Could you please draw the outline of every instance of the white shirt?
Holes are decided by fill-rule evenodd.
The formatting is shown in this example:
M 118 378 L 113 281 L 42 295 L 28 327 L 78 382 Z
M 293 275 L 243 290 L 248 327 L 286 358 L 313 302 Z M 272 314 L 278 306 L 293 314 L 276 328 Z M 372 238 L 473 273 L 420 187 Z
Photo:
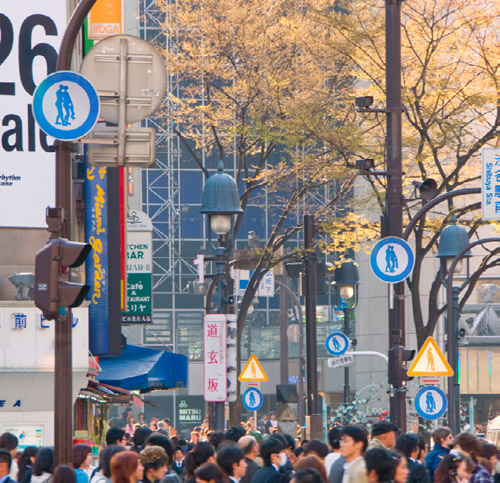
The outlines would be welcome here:
M 328 476 L 330 475 L 331 468 L 333 464 L 340 456 L 340 452 L 332 452 L 334 453 L 329 453 L 326 457 L 324 463 L 326 471 Z
M 362 458 L 362 456 L 360 456 L 350 461 L 352 462 L 346 463 L 344 465 L 344 471 L 342 481 L 342 483 L 347 483 L 348 481 L 349 473 L 351 468 L 356 461 Z

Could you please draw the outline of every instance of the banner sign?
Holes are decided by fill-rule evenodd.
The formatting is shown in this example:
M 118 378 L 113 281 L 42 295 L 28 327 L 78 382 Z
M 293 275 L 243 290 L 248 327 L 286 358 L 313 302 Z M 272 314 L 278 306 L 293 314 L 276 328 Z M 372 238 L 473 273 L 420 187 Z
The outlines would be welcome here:
M 482 209 L 482 220 L 500 220 L 500 148 L 487 148 L 482 150 L 482 168 L 481 187 Z
M 0 211 L 0 227 L 8 227 L 39 228 L 46 227 L 45 212 L 47 206 L 54 206 L 55 198 L 55 159 L 53 141 L 37 125 L 33 114 L 32 97 L 36 87 L 50 74 L 55 71 L 58 51 L 62 36 L 67 24 L 67 0 L 24 0 L 20 2 L 3 1 L 0 15 L 0 144 L 0 206 L 9 207 Z
M 90 351 L 95 355 L 107 355 L 109 348 L 108 328 L 109 320 L 109 286 L 108 257 L 108 223 L 107 172 L 105 167 L 100 168 L 87 165 L 86 174 L 86 240 L 94 248 L 86 262 L 86 280 L 90 288 L 88 299 L 90 300 L 89 313 L 90 341 L 89 340 Z
M 89 13 L 88 30 L 88 38 L 94 40 L 100 39 L 115 35 L 123 34 L 123 0 L 97 0 Z
M 207 314 L 204 318 L 203 326 L 204 342 L 204 357 L 203 361 L 204 367 L 204 400 L 208 402 L 224 402 L 227 398 L 227 366 L 226 362 L 227 358 L 227 319 L 225 314 Z

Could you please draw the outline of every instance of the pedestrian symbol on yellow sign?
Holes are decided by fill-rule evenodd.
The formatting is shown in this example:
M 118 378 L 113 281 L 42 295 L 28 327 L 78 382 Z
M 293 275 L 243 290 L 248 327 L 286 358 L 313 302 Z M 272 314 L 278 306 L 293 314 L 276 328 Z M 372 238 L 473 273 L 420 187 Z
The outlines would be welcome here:
M 432 337 L 428 337 L 420 350 L 414 360 L 408 371 L 408 376 L 412 377 L 419 376 L 453 376 L 453 371 L 441 350 L 435 341 Z M 430 405 L 430 399 L 428 405 Z
M 261 365 L 253 353 L 250 358 L 241 373 L 238 379 L 240 381 L 253 382 L 264 381 L 268 381 L 268 377 Z

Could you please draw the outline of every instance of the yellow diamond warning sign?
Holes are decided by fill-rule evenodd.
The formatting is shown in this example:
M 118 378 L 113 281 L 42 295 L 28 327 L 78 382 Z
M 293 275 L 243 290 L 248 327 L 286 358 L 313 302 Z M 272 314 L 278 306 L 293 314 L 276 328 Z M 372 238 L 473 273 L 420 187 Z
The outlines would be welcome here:
M 263 381 L 268 381 L 268 377 L 258 360 L 253 353 L 250 358 L 241 373 L 238 379 L 240 381 L 254 382 Z
M 451 367 L 435 341 L 432 337 L 428 337 L 413 362 L 408 371 L 408 376 L 414 377 L 417 376 L 452 376 L 454 373 Z

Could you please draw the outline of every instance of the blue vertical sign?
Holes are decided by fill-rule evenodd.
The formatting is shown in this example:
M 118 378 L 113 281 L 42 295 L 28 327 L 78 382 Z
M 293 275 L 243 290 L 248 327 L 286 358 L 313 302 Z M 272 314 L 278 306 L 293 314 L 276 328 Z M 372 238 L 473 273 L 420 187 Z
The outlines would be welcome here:
M 107 177 L 106 167 L 99 168 L 86 164 L 86 198 L 85 219 L 86 239 L 93 249 L 91 256 L 86 260 L 86 276 L 87 284 L 91 287 L 88 296 L 90 301 L 89 310 L 89 350 L 95 355 L 104 355 L 109 354 L 109 339 L 108 335 L 109 315 L 109 296 L 108 245 L 108 225 L 107 212 L 108 208 Z

